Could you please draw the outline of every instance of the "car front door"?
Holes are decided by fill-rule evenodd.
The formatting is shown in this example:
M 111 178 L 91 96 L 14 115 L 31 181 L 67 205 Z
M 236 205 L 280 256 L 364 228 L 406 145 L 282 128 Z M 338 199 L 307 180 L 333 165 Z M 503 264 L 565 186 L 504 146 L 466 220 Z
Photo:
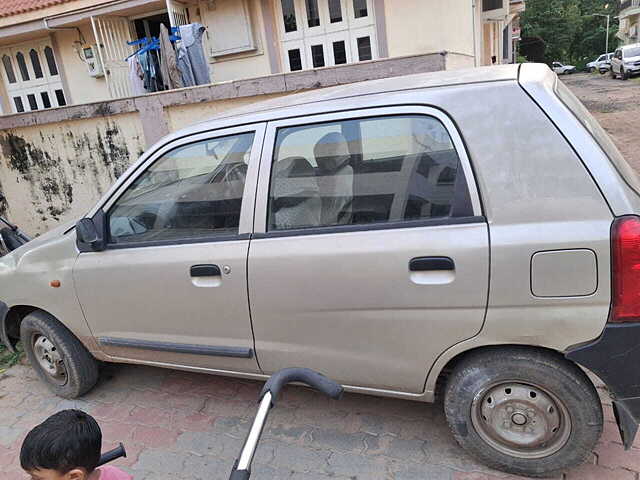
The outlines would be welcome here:
M 124 183 L 94 216 L 94 222 L 102 225 L 106 248 L 102 251 L 85 251 L 80 254 L 74 268 L 74 278 L 79 299 L 87 320 L 100 348 L 112 358 L 153 363 L 230 371 L 257 372 L 247 293 L 246 264 L 253 218 L 253 211 L 260 150 L 264 135 L 264 124 L 195 135 L 172 142 L 160 149 Z
M 269 123 L 261 165 L 254 229 L 249 258 L 249 291 L 257 352 L 263 369 L 268 373 L 290 365 L 313 368 L 346 385 L 416 393 L 423 391 L 426 374 L 437 357 L 449 347 L 480 332 L 487 302 L 489 254 L 487 224 L 481 213 L 479 200 L 464 146 L 451 120 L 437 109 L 422 107 L 393 107 L 317 116 Z

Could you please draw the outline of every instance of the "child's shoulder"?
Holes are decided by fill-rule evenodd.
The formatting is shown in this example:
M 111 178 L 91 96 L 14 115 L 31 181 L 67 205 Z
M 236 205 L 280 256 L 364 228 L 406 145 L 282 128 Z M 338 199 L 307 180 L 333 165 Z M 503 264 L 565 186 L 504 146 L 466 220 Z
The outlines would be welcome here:
M 102 466 L 97 469 L 101 472 L 99 480 L 131 480 L 134 478 L 127 473 L 115 467 L 111 466 Z

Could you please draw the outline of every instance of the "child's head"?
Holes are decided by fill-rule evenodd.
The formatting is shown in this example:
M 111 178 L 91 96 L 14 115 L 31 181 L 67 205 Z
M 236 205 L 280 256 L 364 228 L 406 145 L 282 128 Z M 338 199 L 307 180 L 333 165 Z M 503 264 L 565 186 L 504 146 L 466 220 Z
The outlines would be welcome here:
M 23 442 L 20 454 L 21 467 L 36 480 L 85 480 L 96 468 L 101 455 L 102 434 L 99 426 L 93 417 L 79 410 L 64 410 L 53 415 L 30 431 Z

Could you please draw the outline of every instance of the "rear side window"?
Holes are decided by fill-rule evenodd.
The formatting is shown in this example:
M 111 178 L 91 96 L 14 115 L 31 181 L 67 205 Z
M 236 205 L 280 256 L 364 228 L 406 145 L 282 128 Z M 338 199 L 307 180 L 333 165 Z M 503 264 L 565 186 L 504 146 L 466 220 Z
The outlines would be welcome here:
M 368 118 L 283 128 L 278 130 L 271 176 L 268 230 L 279 230 L 346 225 L 361 225 L 392 222 L 401 222 L 446 217 L 452 214 L 457 179 L 462 176 L 458 156 L 447 130 L 437 118 L 421 115 L 399 115 L 393 116 Z
M 562 102 L 574 115 L 592 136 L 613 164 L 618 172 L 624 180 L 636 193 L 640 195 L 640 180 L 635 172 L 627 162 L 617 148 L 609 136 L 597 121 L 580 101 L 563 82 L 557 81 L 555 89 L 557 95 Z

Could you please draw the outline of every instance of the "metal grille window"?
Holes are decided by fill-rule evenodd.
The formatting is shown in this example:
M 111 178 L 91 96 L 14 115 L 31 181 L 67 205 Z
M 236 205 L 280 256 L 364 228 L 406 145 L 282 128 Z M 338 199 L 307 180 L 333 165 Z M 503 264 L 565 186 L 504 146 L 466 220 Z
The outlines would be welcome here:
M 39 110 L 67 105 L 66 98 L 55 57 L 54 51 L 48 39 L 38 41 L 32 41 L 28 43 L 0 49 L 0 57 L 2 61 L 1 75 L 14 113 Z

